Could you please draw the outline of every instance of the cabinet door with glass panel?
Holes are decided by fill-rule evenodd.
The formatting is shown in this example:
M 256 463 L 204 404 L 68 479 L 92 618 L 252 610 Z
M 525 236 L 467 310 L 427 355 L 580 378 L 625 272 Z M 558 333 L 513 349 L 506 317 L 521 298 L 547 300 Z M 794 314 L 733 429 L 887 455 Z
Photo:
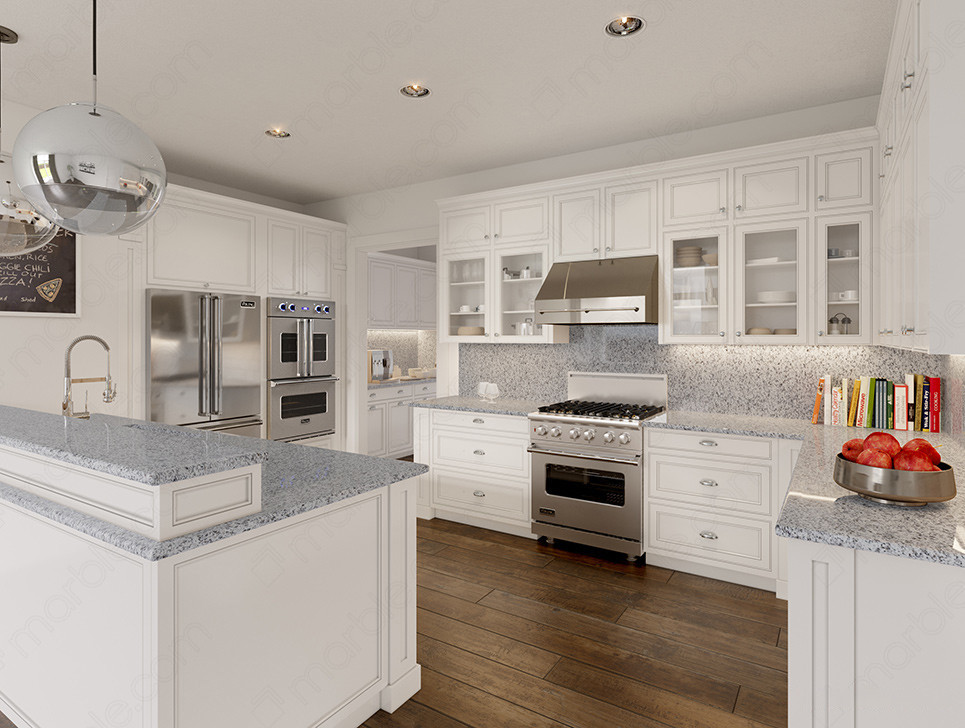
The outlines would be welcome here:
M 662 325 L 660 331 L 662 343 L 726 343 L 730 338 L 727 328 L 728 316 L 727 310 L 729 290 L 728 231 L 726 227 L 714 227 L 665 234 L 662 259 L 663 273 Z
M 736 342 L 747 344 L 802 344 L 807 342 L 807 314 L 808 310 L 807 279 L 807 221 L 801 219 L 778 222 L 736 226 L 735 231 L 737 242 L 735 249 L 735 279 L 734 336 Z
M 548 269 L 548 244 L 495 252 L 494 263 L 495 272 L 493 286 L 495 292 L 492 318 L 494 338 L 506 343 L 533 343 L 544 339 L 544 326 L 535 324 L 535 299 Z
M 815 333 L 814 344 L 871 344 L 871 252 L 870 248 L 871 216 L 869 212 L 846 215 L 823 216 L 816 218 L 815 273 L 815 319 L 813 323 Z M 894 292 L 882 291 L 882 297 L 893 296 Z M 891 250 L 882 253 L 890 255 Z
M 491 282 L 490 271 L 492 263 L 491 251 L 448 255 L 442 258 L 439 270 L 441 277 L 441 289 L 439 320 L 441 325 L 440 338 L 445 341 L 480 341 L 486 339 L 491 330 L 489 304 L 491 300 Z

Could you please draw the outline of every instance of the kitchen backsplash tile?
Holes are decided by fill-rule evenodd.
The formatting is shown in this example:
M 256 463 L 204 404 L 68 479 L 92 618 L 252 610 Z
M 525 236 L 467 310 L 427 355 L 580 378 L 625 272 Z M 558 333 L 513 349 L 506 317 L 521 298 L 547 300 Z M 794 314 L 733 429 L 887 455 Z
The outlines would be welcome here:
M 804 419 L 810 418 L 818 379 L 825 373 L 837 378 L 866 375 L 899 379 L 908 371 L 947 378 L 945 404 L 948 417 L 957 417 L 959 432 L 963 418 L 962 383 L 965 379 L 965 357 L 935 356 L 880 347 L 726 346 L 658 345 L 656 325 L 571 327 L 569 345 L 520 345 L 460 344 L 460 395 L 471 396 L 480 380 L 497 383 L 503 396 L 554 402 L 566 396 L 566 372 L 571 371 L 639 372 L 665 373 L 668 377 L 670 405 L 674 408 L 693 411 L 759 415 Z
M 436 332 L 432 330 L 368 330 L 367 337 L 367 349 L 391 349 L 393 353 L 393 363 L 401 368 L 402 372 L 406 374 L 409 368 L 434 368 L 436 360 Z

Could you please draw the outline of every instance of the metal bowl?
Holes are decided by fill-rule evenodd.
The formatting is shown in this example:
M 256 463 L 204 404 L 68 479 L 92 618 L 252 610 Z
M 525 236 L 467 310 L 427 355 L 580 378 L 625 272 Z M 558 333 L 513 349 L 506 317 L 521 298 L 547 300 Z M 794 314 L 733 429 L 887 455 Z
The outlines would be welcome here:
M 839 453 L 836 457 L 832 479 L 840 486 L 875 502 L 905 506 L 922 506 L 928 503 L 948 501 L 957 495 L 954 472 L 951 466 L 946 463 L 939 463 L 940 471 L 908 471 L 880 468 L 859 464 L 846 459 Z

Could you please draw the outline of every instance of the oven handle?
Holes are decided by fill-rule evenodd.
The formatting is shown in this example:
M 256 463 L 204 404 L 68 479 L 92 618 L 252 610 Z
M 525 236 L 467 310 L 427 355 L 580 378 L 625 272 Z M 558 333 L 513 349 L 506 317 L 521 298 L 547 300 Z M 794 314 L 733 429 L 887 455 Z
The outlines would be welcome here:
M 530 447 L 526 451 L 532 454 L 582 459 L 605 462 L 636 466 L 640 465 L 639 459 L 630 460 L 610 457 L 579 453 L 563 452 L 539 449 Z
M 336 382 L 340 381 L 340 377 L 313 377 L 309 378 L 301 377 L 300 378 L 290 379 L 269 380 L 269 386 L 272 388 L 279 386 L 294 384 L 318 384 L 326 382 Z

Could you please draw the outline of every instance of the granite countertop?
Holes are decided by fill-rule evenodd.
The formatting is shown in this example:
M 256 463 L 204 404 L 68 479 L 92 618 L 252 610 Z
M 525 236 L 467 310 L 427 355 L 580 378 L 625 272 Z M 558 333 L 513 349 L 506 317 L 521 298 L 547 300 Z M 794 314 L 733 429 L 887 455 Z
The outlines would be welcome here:
M 436 384 L 436 377 L 427 377 L 423 378 L 418 378 L 399 380 L 395 380 L 368 384 L 368 389 L 371 390 L 388 388 L 403 385 L 425 383 Z
M 428 399 L 411 403 L 410 406 L 416 407 L 486 413 L 519 416 L 525 416 L 537 410 L 545 402 L 503 398 L 499 398 L 491 402 L 475 396 L 452 396 L 448 397 Z
M 262 464 L 262 511 L 189 534 L 164 541 L 158 541 L 23 491 L 0 480 L 0 498 L 148 560 L 155 561 L 284 519 L 329 505 L 335 502 L 428 472 L 426 465 L 343 452 L 216 433 L 205 433 L 206 439 L 226 448 L 256 448 Z M 141 422 L 150 434 L 169 446 L 177 436 L 194 435 L 195 431 Z
M 158 425 L 143 421 L 105 415 L 95 415 L 86 420 L 0 405 L 0 445 L 35 454 L 147 485 L 160 485 L 261 463 L 266 459 L 264 441 L 251 438 L 225 437 L 219 434 Z
M 739 435 L 804 440 L 794 471 L 788 494 L 777 522 L 776 533 L 781 536 L 956 566 L 965 567 L 965 497 L 960 495 L 950 501 L 912 508 L 875 503 L 837 485 L 832 478 L 834 460 L 846 440 L 865 437 L 874 430 L 863 428 L 827 427 L 804 420 L 675 411 L 667 412 L 667 423 L 647 421 L 645 427 L 700 431 Z M 961 472 L 965 472 L 965 444 L 960 438 L 944 434 L 891 431 L 901 443 L 920 436 L 940 448 L 943 459 Z

